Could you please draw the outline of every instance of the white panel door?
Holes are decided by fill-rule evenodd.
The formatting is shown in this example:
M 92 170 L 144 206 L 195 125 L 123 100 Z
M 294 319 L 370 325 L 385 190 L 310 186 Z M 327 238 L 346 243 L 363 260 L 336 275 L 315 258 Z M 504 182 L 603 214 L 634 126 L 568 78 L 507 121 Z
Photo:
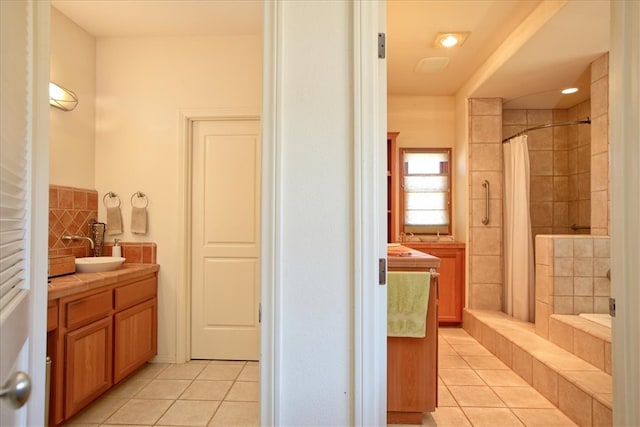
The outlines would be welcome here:
M 260 122 L 256 120 L 208 120 L 194 122 L 192 143 L 191 284 L 191 359 L 259 360 L 260 244 Z

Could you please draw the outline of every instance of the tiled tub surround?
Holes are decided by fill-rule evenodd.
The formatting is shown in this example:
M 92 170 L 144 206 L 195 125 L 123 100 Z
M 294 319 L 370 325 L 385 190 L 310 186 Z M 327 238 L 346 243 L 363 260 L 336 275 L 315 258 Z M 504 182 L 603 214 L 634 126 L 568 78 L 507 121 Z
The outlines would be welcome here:
M 535 286 L 536 304 L 535 331 L 542 337 L 549 338 L 549 317 L 553 314 L 608 313 L 608 302 L 610 294 L 610 282 L 607 276 L 610 266 L 610 240 L 609 236 L 555 235 L 537 235 L 536 240 L 536 282 Z
M 516 320 L 499 311 L 472 310 L 465 309 L 463 325 L 465 330 L 485 347 L 577 424 L 581 426 L 612 426 L 612 383 L 610 375 L 550 341 L 537 335 L 533 324 Z
M 77 257 L 84 257 L 92 255 L 89 243 L 85 240 L 65 242 L 60 239 L 64 235 L 73 235 L 88 236 L 90 220 L 97 219 L 98 201 L 98 191 L 63 186 L 49 185 L 49 231 L 48 240 L 49 256 L 70 255 Z

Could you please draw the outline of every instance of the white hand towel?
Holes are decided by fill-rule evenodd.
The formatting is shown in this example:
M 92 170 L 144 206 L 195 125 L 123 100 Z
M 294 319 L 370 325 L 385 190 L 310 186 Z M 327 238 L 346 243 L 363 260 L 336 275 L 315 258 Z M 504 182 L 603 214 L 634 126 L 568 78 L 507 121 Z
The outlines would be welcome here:
M 147 211 L 145 207 L 132 207 L 131 224 L 131 232 L 137 234 L 147 234 Z
M 107 235 L 115 235 L 120 234 L 123 232 L 121 211 L 119 206 L 115 207 L 107 207 Z

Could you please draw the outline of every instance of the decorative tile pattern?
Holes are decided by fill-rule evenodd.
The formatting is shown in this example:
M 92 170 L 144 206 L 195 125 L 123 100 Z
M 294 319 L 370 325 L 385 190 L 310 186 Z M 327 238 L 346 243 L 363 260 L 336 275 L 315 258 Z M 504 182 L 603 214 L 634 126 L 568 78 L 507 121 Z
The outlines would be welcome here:
M 52 185 L 49 188 L 49 235 L 48 240 L 49 256 L 68 255 L 73 255 L 77 257 L 84 257 L 92 255 L 90 247 L 87 241 L 64 242 L 60 239 L 64 235 L 72 235 L 89 236 L 89 225 L 92 220 L 97 220 L 98 200 L 98 193 L 94 190 Z

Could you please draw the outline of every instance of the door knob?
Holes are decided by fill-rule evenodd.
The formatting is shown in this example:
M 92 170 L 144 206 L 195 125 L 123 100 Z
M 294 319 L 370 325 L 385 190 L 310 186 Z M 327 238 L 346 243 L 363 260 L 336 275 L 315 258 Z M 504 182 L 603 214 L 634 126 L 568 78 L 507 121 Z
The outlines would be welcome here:
M 21 371 L 16 371 L 6 382 L 0 389 L 0 399 L 7 399 L 9 404 L 14 408 L 17 409 L 23 406 L 27 401 L 30 395 L 31 387 L 31 380 L 28 374 Z

